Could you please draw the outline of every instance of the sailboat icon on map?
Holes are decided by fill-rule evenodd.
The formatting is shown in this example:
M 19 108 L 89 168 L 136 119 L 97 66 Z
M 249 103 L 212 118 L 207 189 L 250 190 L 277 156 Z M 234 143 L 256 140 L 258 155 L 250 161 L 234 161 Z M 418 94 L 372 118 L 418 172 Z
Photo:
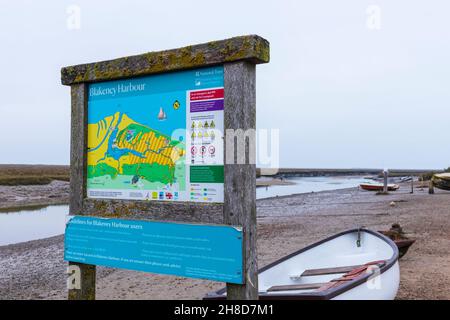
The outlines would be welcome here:
M 164 111 L 162 107 L 160 107 L 160 110 L 158 115 L 158 119 L 161 121 L 166 120 L 167 118 L 166 113 Z

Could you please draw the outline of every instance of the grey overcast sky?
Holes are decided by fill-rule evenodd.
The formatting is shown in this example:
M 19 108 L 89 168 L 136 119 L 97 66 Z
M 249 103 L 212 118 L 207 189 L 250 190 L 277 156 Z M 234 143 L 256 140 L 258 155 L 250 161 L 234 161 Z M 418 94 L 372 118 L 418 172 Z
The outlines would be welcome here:
M 60 85 L 60 68 L 64 66 L 177 47 L 248 34 L 258 34 L 271 42 L 271 63 L 257 67 L 257 128 L 280 128 L 280 165 L 284 167 L 338 167 L 441 168 L 450 166 L 449 120 L 450 116 L 450 2 L 446 0 L 392 0 L 236 1 L 130 1 L 76 1 L 41 1 L 1 0 L 0 17 L 0 163 L 24 163 L 69 164 L 70 102 L 69 88 Z M 67 29 L 67 7 L 76 4 L 81 10 L 81 28 L 76 30 Z M 380 30 L 369 28 L 367 8 L 376 4 L 381 10 Z

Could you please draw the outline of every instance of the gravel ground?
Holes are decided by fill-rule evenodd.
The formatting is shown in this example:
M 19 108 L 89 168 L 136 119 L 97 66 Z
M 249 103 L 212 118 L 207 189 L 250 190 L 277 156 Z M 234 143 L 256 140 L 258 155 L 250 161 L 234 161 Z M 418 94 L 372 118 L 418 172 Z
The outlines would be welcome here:
M 416 189 L 415 194 L 409 194 L 409 186 L 405 185 L 398 191 L 385 196 L 377 196 L 373 193 L 352 189 L 314 193 L 259 200 L 257 204 L 258 210 L 258 234 L 259 266 L 263 266 L 287 254 L 325 237 L 347 229 L 362 226 L 375 230 L 388 229 L 392 223 L 398 222 L 411 237 L 417 238 L 416 242 L 400 262 L 401 274 L 401 282 L 397 299 L 450 299 L 450 193 L 437 190 L 436 195 L 428 195 L 427 190 Z M 0 299 L 66 299 L 65 274 L 66 263 L 62 260 L 63 254 L 63 236 L 58 236 L 46 239 L 0 247 Z M 99 267 L 97 277 L 97 299 L 199 299 L 207 292 L 222 287 L 221 283 L 106 268 Z M 389 205 L 394 200 L 395 206 Z

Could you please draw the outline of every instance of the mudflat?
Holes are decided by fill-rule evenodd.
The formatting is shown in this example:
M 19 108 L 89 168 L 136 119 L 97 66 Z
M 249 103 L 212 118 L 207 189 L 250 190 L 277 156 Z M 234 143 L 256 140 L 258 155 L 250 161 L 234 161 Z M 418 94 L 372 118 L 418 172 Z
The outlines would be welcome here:
M 387 230 L 392 223 L 400 223 L 407 235 L 418 240 L 400 261 L 401 281 L 397 299 L 450 299 L 450 266 L 450 192 L 436 190 L 436 194 L 430 196 L 427 190 L 416 189 L 414 194 L 410 194 L 409 184 L 404 184 L 399 190 L 388 195 L 380 195 L 355 188 L 257 200 L 258 226 L 258 262 L 261 267 L 307 245 L 344 230 L 361 226 L 374 230 Z M 65 274 L 66 264 L 63 260 L 63 235 L 50 238 L 0 247 L 0 299 L 66 299 Z M 221 288 L 224 284 L 202 280 L 198 280 L 98 267 L 97 282 L 97 299 L 200 299 L 207 292 Z
M 54 180 L 49 183 L 42 185 L 16 185 L 12 186 L 4 185 L 0 185 L 0 213 L 5 212 L 14 211 L 22 209 L 30 209 L 49 205 L 64 204 L 68 204 L 69 200 L 69 193 L 70 191 L 69 182 L 57 180 Z

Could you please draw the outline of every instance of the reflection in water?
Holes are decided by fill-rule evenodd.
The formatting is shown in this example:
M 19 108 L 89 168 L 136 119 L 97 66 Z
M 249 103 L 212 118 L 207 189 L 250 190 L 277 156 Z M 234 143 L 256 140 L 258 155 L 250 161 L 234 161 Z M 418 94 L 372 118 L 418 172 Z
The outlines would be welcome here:
M 257 188 L 257 199 L 279 196 L 292 195 L 292 194 L 316 192 L 322 191 L 333 190 L 356 187 L 361 183 L 366 183 L 371 181 L 359 176 L 345 176 L 339 177 L 292 177 L 286 180 L 295 183 L 291 185 L 273 186 L 267 187 L 269 188 L 261 187 Z
M 63 234 L 65 230 L 66 215 L 68 214 L 68 205 L 58 205 L 56 206 L 50 206 L 36 210 L 25 210 L 9 213 L 0 213 L 0 246 L 9 244 L 22 242 L 45 238 L 58 235 Z

